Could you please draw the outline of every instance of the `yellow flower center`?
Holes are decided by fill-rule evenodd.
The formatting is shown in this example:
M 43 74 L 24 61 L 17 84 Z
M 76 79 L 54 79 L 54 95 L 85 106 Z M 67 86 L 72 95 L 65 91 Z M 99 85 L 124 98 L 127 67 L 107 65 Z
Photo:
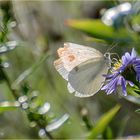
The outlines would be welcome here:
M 119 69 L 122 65 L 122 61 L 120 60 L 118 60 L 114 65 L 113 70 L 115 70 Z

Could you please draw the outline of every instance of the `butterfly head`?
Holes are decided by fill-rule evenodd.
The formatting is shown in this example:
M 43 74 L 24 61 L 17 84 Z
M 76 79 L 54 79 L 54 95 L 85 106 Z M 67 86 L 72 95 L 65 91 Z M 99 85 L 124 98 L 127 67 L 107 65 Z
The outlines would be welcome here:
M 104 54 L 105 59 L 110 60 L 112 58 L 110 56 L 112 55 L 108 52 Z

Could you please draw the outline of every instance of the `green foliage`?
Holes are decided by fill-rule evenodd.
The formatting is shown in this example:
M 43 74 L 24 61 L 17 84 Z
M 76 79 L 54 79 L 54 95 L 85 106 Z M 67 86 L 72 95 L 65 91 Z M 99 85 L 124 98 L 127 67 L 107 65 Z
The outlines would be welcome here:
M 67 25 L 74 28 L 84 32 L 88 34 L 92 37 L 98 38 L 99 39 L 103 39 L 109 41 L 124 42 L 126 43 L 130 41 L 130 43 L 133 39 L 130 33 L 129 35 L 128 32 L 126 29 L 122 28 L 121 28 L 117 30 L 116 31 L 113 27 L 105 25 L 101 20 L 98 20 L 84 19 L 82 20 L 70 20 L 66 21 L 66 25 Z
M 136 104 L 140 105 L 140 97 L 137 97 L 129 95 L 125 97 L 125 99 Z
M 113 134 L 112 130 L 109 126 L 107 127 L 106 128 L 104 132 L 103 131 L 103 136 L 101 136 L 105 139 L 113 139 Z
M 128 96 L 124 97 L 123 99 L 113 96 L 114 97 L 101 94 L 97 94 L 92 98 L 83 99 L 74 97 L 73 95 L 67 93 L 66 85 L 54 69 L 53 63 L 57 48 L 67 40 L 71 42 L 82 42 L 84 45 L 90 42 L 96 44 L 95 47 L 101 47 L 99 43 L 106 49 L 106 44 L 114 43 L 119 44 L 115 50 L 120 54 L 129 48 L 135 47 L 138 53 L 140 54 L 140 42 L 139 35 L 140 31 L 139 20 L 139 2 L 134 3 L 133 12 L 129 12 L 128 15 L 117 15 L 112 25 L 107 25 L 103 23 L 102 19 L 99 15 L 98 19 L 91 19 L 83 17 L 80 19 L 69 19 L 65 21 L 66 28 L 63 27 L 63 23 L 67 17 L 74 17 L 81 16 L 82 11 L 77 7 L 81 7 L 82 1 L 74 2 L 75 1 L 54 2 L 53 6 L 49 3 L 42 3 L 41 1 L 32 3 L 8 1 L 3 1 L 0 7 L 0 71 L 0 84 L 4 83 L 8 86 L 2 87 L 1 85 L 0 104 L 1 125 L 0 138 L 31 138 L 66 139 L 100 139 L 112 139 L 119 138 L 124 136 L 124 131 L 128 133 L 131 131 L 131 134 L 139 134 L 140 129 L 136 126 L 131 130 L 132 125 L 128 123 L 128 119 L 130 118 L 134 126 L 138 124 L 139 116 L 137 116 L 136 122 L 131 116 L 134 115 L 139 115 L 140 95 L 139 82 L 133 87 L 127 87 Z M 74 28 L 90 36 L 89 42 L 83 38 L 82 34 L 67 28 L 67 26 Z M 127 106 L 125 100 L 135 104 L 137 109 L 129 109 L 130 113 L 126 111 Z M 103 7 L 109 8 L 114 3 L 119 4 L 119 1 L 101 2 L 102 4 L 106 3 Z M 82 114 L 80 111 L 81 106 L 87 110 Z M 100 11 L 93 11 L 93 6 L 90 15 L 97 13 Z M 121 105 L 116 105 L 113 109 L 112 106 L 120 101 Z M 117 114 L 120 108 L 122 106 L 122 113 Z M 97 122 L 93 122 L 97 117 L 101 117 Z M 1 135 L 4 128 L 6 136 Z M 129 130 L 126 130 L 126 125 L 130 125 Z M 45 11 L 44 10 L 54 9 L 51 12 Z M 102 113 L 111 108 L 111 110 L 106 113 Z M 122 123 L 119 123 L 118 118 L 120 118 Z M 75 15 L 69 16 L 69 12 Z M 13 28 L 12 23 L 16 23 Z M 13 120 L 12 115 L 16 118 Z M 12 113 L 13 109 L 16 113 Z M 15 125 L 15 133 L 13 131 Z M 8 119 L 5 118 L 7 114 Z M 128 76 L 132 79 L 131 75 Z M 11 121 L 13 123 L 7 123 Z
M 99 135 L 103 133 L 109 123 L 114 117 L 116 115 L 120 108 L 120 105 L 116 105 L 116 106 L 102 116 L 98 121 L 91 131 L 91 132 L 88 137 L 88 139 L 93 139 L 98 138 Z M 112 135 L 110 134 L 109 134 L 107 135 Z M 108 133 L 110 133 L 109 131 Z
M 14 102 L 4 101 L 2 102 L 0 102 L 0 113 L 4 113 L 4 112 L 13 110 L 19 108 L 19 106 L 20 106 L 18 102 Z
M 32 65 L 29 69 L 25 70 L 21 75 L 20 73 L 20 76 L 13 82 L 12 87 L 16 89 L 20 83 L 28 78 L 36 69 L 40 67 L 40 66 L 49 56 L 49 54 L 47 53 L 45 54 L 43 54 L 39 60 L 39 61 Z
M 136 112 L 140 113 L 140 109 L 138 109 L 134 112 Z

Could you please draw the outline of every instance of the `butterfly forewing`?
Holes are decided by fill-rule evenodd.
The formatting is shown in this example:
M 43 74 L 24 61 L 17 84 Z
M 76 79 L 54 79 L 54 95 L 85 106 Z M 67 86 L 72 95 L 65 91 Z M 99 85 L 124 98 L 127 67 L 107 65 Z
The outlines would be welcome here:
M 54 62 L 54 65 L 56 69 L 64 79 L 68 81 L 68 86 L 67 86 L 70 93 L 71 93 L 75 92 L 75 96 L 82 97 L 86 97 L 91 96 L 99 91 L 102 85 L 102 83 L 105 79 L 102 75 L 107 73 L 107 69 L 106 60 L 102 53 L 101 53 L 97 50 L 93 48 L 85 46 L 72 43 L 65 43 L 63 48 L 59 48 L 58 51 L 59 59 Z

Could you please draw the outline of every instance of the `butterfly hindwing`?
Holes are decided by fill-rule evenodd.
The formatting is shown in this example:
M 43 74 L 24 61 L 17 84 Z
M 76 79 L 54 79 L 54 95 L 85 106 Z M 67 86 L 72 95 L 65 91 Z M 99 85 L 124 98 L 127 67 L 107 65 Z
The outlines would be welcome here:
M 102 58 L 96 58 L 98 59 L 94 59 L 88 60 L 80 65 L 76 67 L 69 73 L 68 78 L 69 83 L 71 86 L 75 91 L 75 96 L 82 97 L 86 97 L 91 96 L 98 92 L 100 89 L 105 79 L 103 76 L 103 74 L 106 74 L 108 69 L 105 63 L 106 63 L 104 59 Z

